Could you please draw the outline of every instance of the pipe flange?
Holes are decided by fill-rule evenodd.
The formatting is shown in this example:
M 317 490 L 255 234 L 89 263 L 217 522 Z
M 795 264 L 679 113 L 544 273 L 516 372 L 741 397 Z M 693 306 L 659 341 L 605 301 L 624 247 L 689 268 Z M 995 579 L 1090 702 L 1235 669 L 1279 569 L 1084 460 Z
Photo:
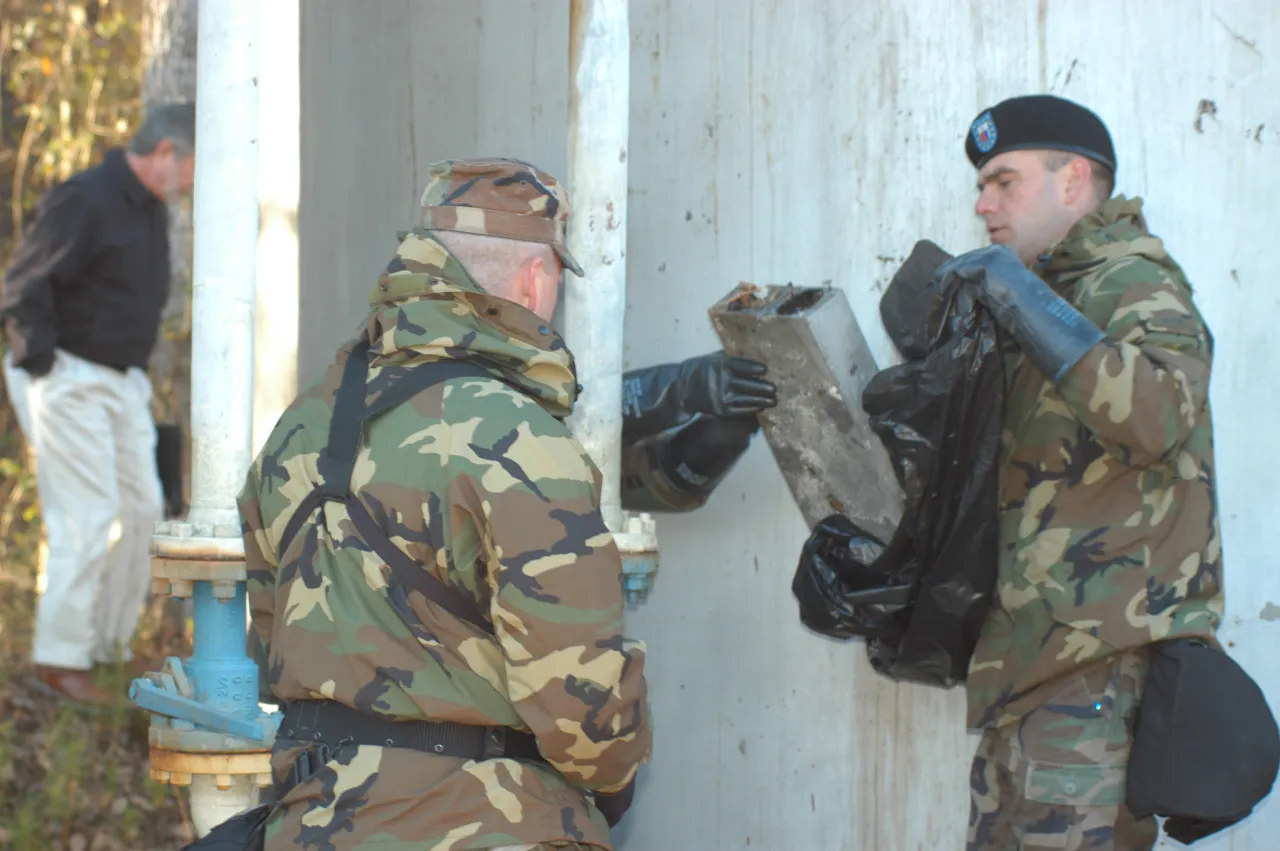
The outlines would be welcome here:
M 656 557 L 658 549 L 657 524 L 652 515 L 645 513 L 624 513 L 622 528 L 613 532 L 613 536 L 620 551 L 625 554 L 652 554 Z
M 659 566 L 658 545 L 656 521 L 650 514 L 624 514 L 623 529 L 613 534 L 620 553 L 622 564 L 623 589 L 627 603 L 632 606 L 638 605 L 647 599 Z
M 222 754 L 245 753 L 254 753 L 262 750 L 262 741 L 255 742 L 217 731 L 200 729 L 188 723 L 171 720 L 168 724 L 153 723 L 148 732 L 149 744 L 154 749 L 187 753 Z
M 239 528 L 229 524 L 194 524 L 186 522 L 164 522 L 156 524 L 151 544 L 152 595 L 168 595 L 179 599 L 191 597 L 193 582 L 211 581 L 214 598 L 222 600 L 234 599 L 237 583 L 247 579 L 243 541 Z
M 179 786 L 189 786 L 194 775 L 214 776 L 217 789 L 224 791 L 231 788 L 235 777 L 251 777 L 256 786 L 269 787 L 273 782 L 270 762 L 271 750 L 245 753 L 225 754 L 204 754 L 152 748 L 150 752 L 150 774 L 153 781 Z
M 228 524 L 195 524 L 184 522 L 162 522 L 155 526 L 151 544 L 151 553 L 153 557 L 203 561 L 244 561 L 243 539 L 239 528 Z
M 247 577 L 245 562 L 195 560 L 166 558 L 153 556 L 151 562 L 151 591 L 153 595 L 168 595 L 180 599 L 192 596 L 193 582 L 208 581 L 212 583 L 213 596 L 217 599 L 226 600 L 234 598 L 237 582 L 244 582 Z

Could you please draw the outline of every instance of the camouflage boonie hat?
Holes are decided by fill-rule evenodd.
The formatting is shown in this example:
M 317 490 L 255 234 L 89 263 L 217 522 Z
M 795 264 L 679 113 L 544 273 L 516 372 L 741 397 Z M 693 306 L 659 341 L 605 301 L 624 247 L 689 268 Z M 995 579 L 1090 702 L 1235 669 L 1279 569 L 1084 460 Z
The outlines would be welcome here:
M 567 248 L 567 221 L 571 210 L 568 194 L 555 178 L 528 163 L 510 158 L 484 158 L 480 159 L 439 161 L 429 166 L 429 180 L 422 196 L 420 226 L 427 230 L 453 231 L 550 244 L 567 269 L 580 277 L 584 272 Z

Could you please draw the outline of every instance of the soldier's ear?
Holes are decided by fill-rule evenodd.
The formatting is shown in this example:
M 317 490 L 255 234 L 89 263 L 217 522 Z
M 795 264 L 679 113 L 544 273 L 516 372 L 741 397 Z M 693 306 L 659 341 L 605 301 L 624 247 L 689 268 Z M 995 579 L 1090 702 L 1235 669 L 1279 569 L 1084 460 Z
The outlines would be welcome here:
M 549 298 L 545 280 L 547 276 L 545 266 L 545 262 L 541 256 L 535 254 L 528 259 L 524 265 L 527 276 L 527 284 L 529 292 L 529 302 L 527 306 L 530 311 L 539 315 Z
M 511 300 L 532 312 L 537 312 L 539 298 L 538 277 L 538 266 L 534 264 L 541 261 L 536 257 L 530 257 L 520 264 L 516 272 L 511 289 Z
M 1090 164 L 1084 157 L 1074 157 L 1060 172 L 1064 181 L 1063 192 L 1065 202 L 1069 205 L 1074 205 L 1081 201 L 1087 193 L 1091 192 L 1091 185 L 1092 169 Z

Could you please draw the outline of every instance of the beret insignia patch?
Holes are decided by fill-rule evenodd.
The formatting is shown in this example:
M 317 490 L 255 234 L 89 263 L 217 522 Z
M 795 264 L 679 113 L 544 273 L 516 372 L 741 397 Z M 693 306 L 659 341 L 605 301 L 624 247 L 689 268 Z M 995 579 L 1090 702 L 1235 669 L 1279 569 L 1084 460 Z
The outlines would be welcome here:
M 997 129 L 990 113 L 988 111 L 975 120 L 971 128 L 971 134 L 978 149 L 983 153 L 989 152 L 995 145 L 997 141 Z

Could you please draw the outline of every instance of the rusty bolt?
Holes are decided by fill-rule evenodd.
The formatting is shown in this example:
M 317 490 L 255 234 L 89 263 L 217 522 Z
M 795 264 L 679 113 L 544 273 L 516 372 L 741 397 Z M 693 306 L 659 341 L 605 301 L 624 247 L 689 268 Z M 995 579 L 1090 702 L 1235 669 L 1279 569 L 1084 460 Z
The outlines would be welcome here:
M 232 779 L 230 775 L 224 774 L 215 775 L 215 784 L 218 789 L 224 791 L 230 789 L 232 785 Z
M 192 524 L 184 522 L 179 523 L 174 523 L 171 528 L 174 537 L 191 537 L 194 533 L 194 528 Z
M 235 598 L 236 584 L 234 581 L 222 580 L 216 580 L 212 582 L 212 592 L 215 599 L 222 600 L 230 600 Z
M 153 781 L 160 783 L 168 783 L 170 779 L 170 772 L 156 769 L 151 769 L 151 777 Z
M 174 772 L 170 772 L 170 784 L 177 786 L 188 786 L 191 784 L 192 776 L 190 773 Z
M 181 599 L 190 597 L 192 593 L 192 584 L 189 580 L 175 579 L 171 581 L 171 588 L 170 592 L 171 596 Z

